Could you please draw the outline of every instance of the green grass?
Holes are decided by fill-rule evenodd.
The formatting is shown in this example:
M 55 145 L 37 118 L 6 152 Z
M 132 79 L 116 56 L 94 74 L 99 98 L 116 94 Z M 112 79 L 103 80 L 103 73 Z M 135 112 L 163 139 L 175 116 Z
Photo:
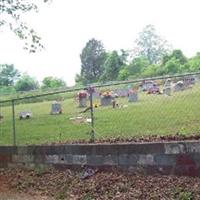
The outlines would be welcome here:
M 127 98 L 119 98 L 118 101 L 120 105 L 128 105 L 128 107 L 114 109 L 110 106 L 106 107 L 99 107 L 94 109 L 95 123 L 95 130 L 97 138 L 115 137 L 119 136 L 126 137 L 148 135 L 153 135 L 157 134 L 161 135 L 181 133 L 184 134 L 195 134 L 200 133 L 200 85 L 196 85 L 192 88 L 181 92 L 172 93 L 172 96 L 156 95 L 150 95 L 140 92 L 139 95 L 139 101 L 136 103 L 128 103 Z M 67 140 L 73 140 L 90 139 L 90 124 L 84 123 L 75 123 L 68 118 L 78 116 L 81 109 L 77 107 L 77 104 L 72 97 L 62 102 L 64 113 L 61 115 L 50 115 L 51 103 L 53 102 L 45 102 L 25 104 L 20 104 L 16 105 L 16 124 L 17 144 L 37 144 L 51 142 L 57 142 Z M 12 112 L 11 107 L 0 107 L 0 113 L 4 114 L 4 119 L 0 121 L 0 145 L 8 144 L 12 144 Z M 18 120 L 18 113 L 24 110 L 31 110 L 34 116 L 29 120 Z M 89 117 L 90 113 L 89 112 L 83 115 L 85 117 Z

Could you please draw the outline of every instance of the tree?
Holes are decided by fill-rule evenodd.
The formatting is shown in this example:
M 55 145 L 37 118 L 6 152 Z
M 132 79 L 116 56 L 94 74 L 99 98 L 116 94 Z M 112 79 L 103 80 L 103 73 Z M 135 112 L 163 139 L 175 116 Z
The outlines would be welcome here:
M 199 71 L 200 69 L 200 55 L 199 51 L 196 55 L 188 60 L 188 63 L 190 71 Z
M 12 31 L 21 39 L 25 41 L 25 49 L 29 50 L 29 52 L 34 52 L 37 50 L 35 49 L 43 48 L 43 46 L 41 43 L 41 39 L 32 28 L 29 28 L 26 23 L 22 21 L 22 15 L 28 12 L 34 11 L 37 12 L 38 10 L 38 3 L 35 3 L 35 0 L 1 0 L 0 3 L 0 27 L 4 25 L 4 26 L 9 28 Z M 45 3 L 50 0 L 40 0 Z
M 111 81 L 116 80 L 118 76 L 119 72 L 121 68 L 124 64 L 124 58 L 118 55 L 117 51 L 114 51 L 109 54 L 108 55 L 106 61 L 105 59 L 104 68 L 104 72 L 101 78 L 102 80 Z
M 118 76 L 118 80 L 125 80 L 130 76 L 129 72 L 127 68 L 127 66 L 123 67 L 122 67 L 119 72 Z
M 17 91 L 28 91 L 32 90 L 40 88 L 39 87 L 39 85 L 37 81 L 32 77 L 29 77 L 31 76 L 25 74 L 25 75 L 22 76 L 16 83 L 15 87 Z
M 166 40 L 162 39 L 159 35 L 157 35 L 155 28 L 153 25 L 147 25 L 139 35 L 139 37 L 136 41 L 137 46 L 135 50 L 136 54 L 136 56 L 141 56 L 147 58 L 150 64 L 155 64 L 159 62 L 165 54 L 169 53 L 170 49 L 170 48 Z
M 159 66 L 158 64 L 153 64 L 149 66 L 150 67 L 145 68 L 141 75 L 143 77 L 153 77 L 159 75 L 157 73 Z
M 127 66 L 127 69 L 130 75 L 135 76 L 135 77 L 141 74 L 142 71 L 150 65 L 150 64 L 147 58 L 143 57 L 137 57 L 133 59 L 131 63 Z
M 103 64 L 105 60 L 106 56 L 106 53 L 103 46 L 102 42 L 95 39 L 92 39 L 87 42 L 85 47 L 84 47 L 80 56 L 81 62 L 81 74 L 84 85 L 85 84 L 96 82 L 98 81 L 100 76 L 102 75 L 103 69 Z
M 187 63 L 187 59 L 186 57 L 181 50 L 177 49 L 176 50 L 172 50 L 174 51 L 170 54 L 164 56 L 162 60 L 162 64 L 165 65 L 169 60 L 173 58 L 179 61 L 180 65 L 181 63 L 182 65 Z
M 19 71 L 16 69 L 15 69 L 13 64 L 9 65 L 7 64 L 3 64 L 1 65 L 0 66 L 0 86 L 11 86 L 15 83 L 14 82 L 20 75 Z
M 65 84 L 64 80 L 54 77 L 50 76 L 49 77 L 45 77 L 42 82 L 43 85 L 42 86 L 43 89 L 50 88 L 57 88 L 66 87 L 66 82 Z
M 188 60 L 187 59 L 184 55 L 181 50 L 173 50 L 173 52 L 171 54 L 167 55 L 164 56 L 162 62 L 160 69 L 160 73 L 161 71 L 163 72 L 159 75 L 166 74 L 173 74 L 178 73 L 185 72 L 189 71 L 189 66 L 187 64 Z

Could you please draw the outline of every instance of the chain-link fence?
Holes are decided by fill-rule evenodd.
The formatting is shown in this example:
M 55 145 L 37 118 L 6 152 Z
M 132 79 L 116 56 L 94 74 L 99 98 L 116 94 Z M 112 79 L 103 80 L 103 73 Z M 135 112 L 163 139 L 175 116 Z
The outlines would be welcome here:
M 143 79 L 120 82 L 115 82 L 99 85 L 91 86 L 86 88 L 72 89 L 44 94 L 3 101 L 0 102 L 0 145 L 16 145 L 50 143 L 55 143 L 67 141 L 90 140 L 105 138 L 141 136 L 175 134 L 179 133 L 184 134 L 200 134 L 200 73 L 193 73 L 180 75 L 164 77 Z

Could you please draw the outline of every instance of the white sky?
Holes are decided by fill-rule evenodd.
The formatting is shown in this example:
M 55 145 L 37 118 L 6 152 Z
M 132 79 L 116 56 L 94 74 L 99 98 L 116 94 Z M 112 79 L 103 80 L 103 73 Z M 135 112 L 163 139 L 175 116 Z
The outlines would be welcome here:
M 23 49 L 23 42 L 19 40 L 12 32 L 6 31 L 0 31 L 0 63 L 14 64 L 16 68 L 22 72 L 26 72 L 30 75 L 35 77 L 40 81 L 46 76 L 54 76 L 65 79 L 69 87 L 74 84 L 74 78 L 76 73 L 80 73 L 81 64 L 80 63 L 80 54 L 87 41 L 93 37 L 102 41 L 106 50 L 132 49 L 139 32 L 148 24 L 155 25 L 157 32 L 171 43 L 174 48 L 179 48 L 184 52 L 186 56 L 190 56 L 195 55 L 197 51 L 200 51 L 200 29 L 199 25 L 200 15 L 200 0 L 54 0 L 50 5 L 41 6 L 39 13 L 33 13 L 25 17 L 27 22 L 35 29 L 42 38 L 45 46 L 45 50 L 34 54 L 30 54 Z

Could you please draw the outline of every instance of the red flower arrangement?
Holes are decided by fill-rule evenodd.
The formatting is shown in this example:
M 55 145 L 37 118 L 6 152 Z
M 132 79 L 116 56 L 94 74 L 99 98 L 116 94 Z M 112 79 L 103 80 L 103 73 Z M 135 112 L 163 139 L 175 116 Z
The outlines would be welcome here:
M 84 98 L 88 97 L 87 96 L 87 92 L 83 91 L 79 92 L 78 95 L 79 99 Z

